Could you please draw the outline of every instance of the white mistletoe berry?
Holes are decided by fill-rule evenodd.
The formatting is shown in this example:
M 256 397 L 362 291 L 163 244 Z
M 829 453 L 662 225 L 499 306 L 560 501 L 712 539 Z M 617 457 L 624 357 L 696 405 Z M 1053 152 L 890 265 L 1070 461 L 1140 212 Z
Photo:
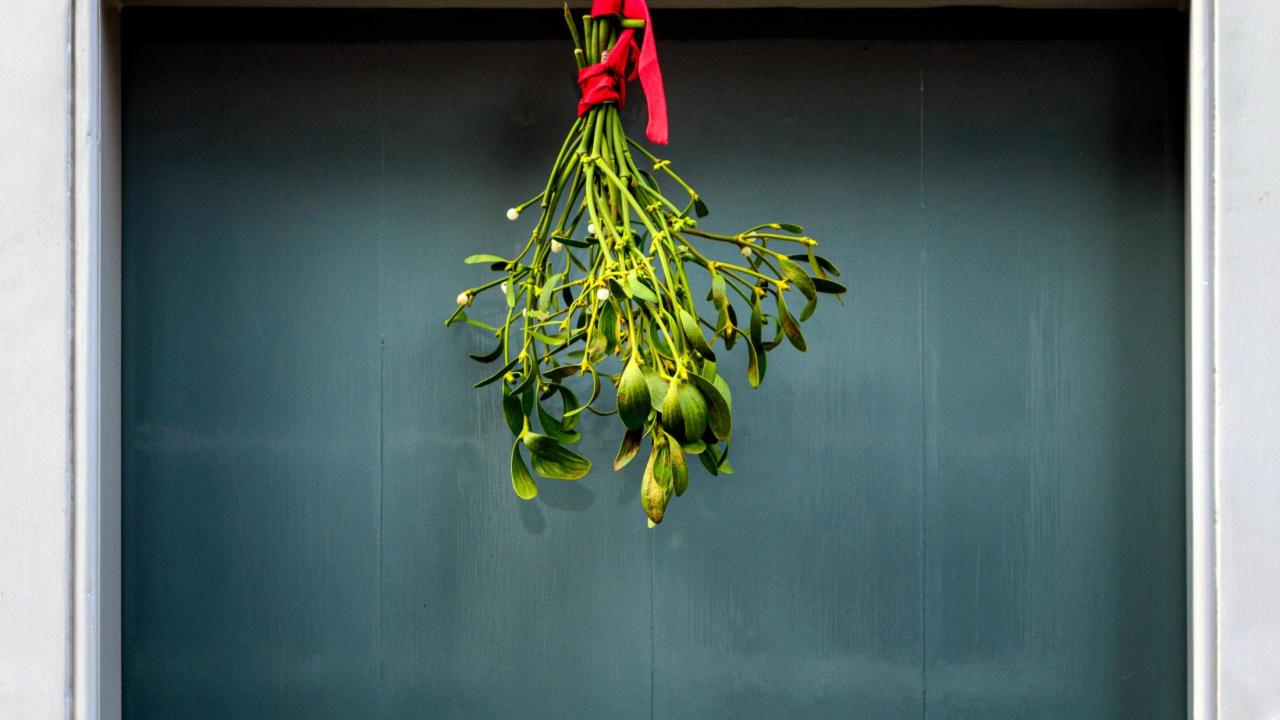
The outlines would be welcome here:
M 506 211 L 506 216 L 509 220 L 514 221 L 518 219 L 520 215 L 520 211 L 515 208 L 511 208 Z
M 587 227 L 587 231 L 589 235 L 594 237 L 596 235 L 597 231 L 596 225 L 593 223 L 589 223 Z
M 460 306 L 466 306 L 470 301 L 470 296 L 467 292 L 463 292 L 458 295 L 456 299 L 456 303 Z
M 559 241 L 553 239 L 550 244 L 550 249 L 552 253 L 559 253 L 563 251 L 564 245 Z
M 741 248 L 740 252 L 743 257 L 749 257 L 752 255 L 752 251 L 751 247 L 743 245 Z
M 596 292 L 596 296 L 598 300 L 603 301 L 608 300 L 610 296 L 610 292 L 608 288 L 603 286 L 598 288 Z
M 506 281 L 503 281 L 500 285 L 500 291 L 505 295 L 507 292 L 508 285 Z

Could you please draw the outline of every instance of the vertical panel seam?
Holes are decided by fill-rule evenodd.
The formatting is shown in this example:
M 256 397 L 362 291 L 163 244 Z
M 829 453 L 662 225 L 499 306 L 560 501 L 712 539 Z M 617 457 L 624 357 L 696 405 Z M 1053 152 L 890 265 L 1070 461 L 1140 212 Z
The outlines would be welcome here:
M 384 65 L 383 60 L 385 40 L 375 46 L 375 64 L 379 156 L 378 180 L 377 273 L 377 318 L 379 334 L 378 354 L 379 386 L 378 412 L 379 416 L 378 441 L 378 527 L 377 531 L 378 573 L 378 619 L 377 642 L 379 662 L 379 705 L 385 704 L 385 669 L 384 620 L 385 604 L 384 581 L 384 496 L 385 474 L 385 387 L 386 381 L 384 304 L 384 247 L 386 231 L 386 116 L 384 98 Z
M 924 48 L 922 48 L 919 70 L 919 86 L 918 90 L 919 106 L 919 203 L 923 229 L 919 259 L 920 278 L 918 295 L 919 329 L 918 345 L 919 357 L 919 381 L 921 421 L 920 494 L 920 626 L 921 650 L 920 665 L 922 718 L 928 719 L 928 683 L 927 588 L 927 498 L 928 478 L 927 474 L 928 432 L 928 416 L 926 354 L 925 348 L 927 338 L 926 327 L 928 225 L 925 215 L 925 87 Z
M 655 535 L 649 532 L 650 562 L 649 574 L 650 596 L 649 600 L 650 620 L 649 636 L 650 642 L 650 720 L 655 720 L 655 700 L 656 692 L 655 687 L 656 665 L 655 640 L 656 631 L 655 624 L 655 609 L 656 595 L 655 591 L 656 543 Z

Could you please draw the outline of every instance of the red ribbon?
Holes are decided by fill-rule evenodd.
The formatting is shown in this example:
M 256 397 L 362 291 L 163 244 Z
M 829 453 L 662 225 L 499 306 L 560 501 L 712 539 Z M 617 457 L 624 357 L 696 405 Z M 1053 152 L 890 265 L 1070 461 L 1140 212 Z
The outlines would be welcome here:
M 620 15 L 624 18 L 645 20 L 643 44 L 637 48 L 634 29 L 623 29 L 617 42 L 602 62 L 586 67 L 579 72 L 579 84 L 583 94 L 577 110 L 580 117 L 593 107 L 604 103 L 615 102 L 621 107 L 625 104 L 626 83 L 638 77 L 647 100 L 649 117 L 645 135 L 655 144 L 667 144 L 668 138 L 666 100 L 649 11 L 645 0 L 594 0 L 591 16 Z

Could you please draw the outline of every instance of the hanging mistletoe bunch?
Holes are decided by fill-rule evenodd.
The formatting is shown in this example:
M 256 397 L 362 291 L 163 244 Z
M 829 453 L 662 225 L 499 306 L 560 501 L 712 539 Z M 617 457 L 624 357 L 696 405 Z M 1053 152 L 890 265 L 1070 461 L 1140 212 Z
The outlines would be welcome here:
M 495 336 L 496 348 L 472 359 L 499 366 L 475 387 L 499 384 L 505 421 L 516 439 L 511 450 L 511 476 L 516 495 L 527 500 L 538 494 L 532 472 L 549 479 L 575 480 L 590 472 L 591 462 L 568 448 L 582 437 L 576 428 L 583 412 L 618 416 L 625 429 L 613 466 L 618 471 L 632 461 L 647 441 L 649 450 L 641 487 L 641 502 L 651 526 L 662 521 L 670 497 L 682 495 L 689 483 L 689 456 L 695 456 L 711 475 L 731 473 L 732 404 L 730 388 L 716 364 L 716 351 L 746 347 L 748 384 L 757 388 L 766 373 L 766 353 L 787 342 L 803 352 L 807 347 L 800 325 L 815 309 L 819 293 L 842 294 L 836 266 L 813 252 L 817 244 L 796 225 L 769 222 L 732 235 L 707 232 L 697 222 L 709 213 L 703 199 L 671 167 L 625 134 L 619 114 L 628 80 L 639 77 L 649 102 L 649 140 L 666 142 L 665 102 L 648 11 L 641 0 L 598 0 L 579 28 L 565 7 L 583 94 L 578 116 L 558 153 L 543 191 L 507 212 L 510 221 L 535 208 L 539 217 L 523 249 L 512 258 L 484 254 L 467 257 L 466 264 L 486 264 L 499 276 L 462 292 L 446 325 L 464 321 Z M 478 296 L 492 290 L 505 298 L 505 316 L 497 326 L 466 315 Z M 659 176 L 680 188 L 679 204 L 662 191 Z M 689 275 L 705 274 L 706 306 Z M 634 36 L 644 29 L 642 47 Z

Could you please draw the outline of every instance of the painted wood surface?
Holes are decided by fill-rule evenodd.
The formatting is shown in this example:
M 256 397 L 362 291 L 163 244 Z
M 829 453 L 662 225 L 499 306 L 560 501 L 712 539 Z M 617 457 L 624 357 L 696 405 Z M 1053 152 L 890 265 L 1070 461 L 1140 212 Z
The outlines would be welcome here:
M 537 186 L 574 102 L 557 18 L 534 12 L 513 23 L 478 14 L 311 15 L 204 15 L 126 10 L 124 464 L 125 717 L 1174 718 L 1184 713 L 1181 127 L 1179 40 L 1169 21 L 1102 26 L 1071 16 L 1016 16 L 977 32 L 956 13 L 926 16 L 745 14 L 706 31 L 691 16 L 671 12 L 664 52 L 676 141 L 668 151 L 709 198 L 713 224 L 801 219 L 843 266 L 851 289 L 844 308 L 829 302 L 814 318 L 809 353 L 779 355 L 760 391 L 740 390 L 734 477 L 697 477 L 659 530 L 647 531 L 638 507 L 638 471 L 607 472 L 615 438 L 585 441 L 601 469 L 579 483 L 544 482 L 537 502 L 519 503 L 506 479 L 506 435 L 494 396 L 468 388 L 482 370 L 464 357 L 484 340 L 440 325 L 459 287 L 477 275 L 460 257 L 519 243 L 527 229 L 507 223 L 502 212 Z M 187 38 L 162 42 L 147 31 L 160 20 L 187 22 Z

